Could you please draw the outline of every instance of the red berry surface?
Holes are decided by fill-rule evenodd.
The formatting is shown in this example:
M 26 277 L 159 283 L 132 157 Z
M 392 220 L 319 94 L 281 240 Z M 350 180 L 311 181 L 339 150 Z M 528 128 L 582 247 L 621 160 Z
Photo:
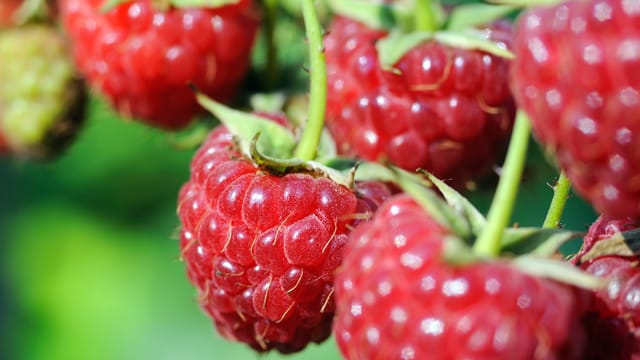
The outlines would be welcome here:
M 589 346 L 597 348 L 589 353 L 596 354 L 605 353 L 609 347 L 609 358 L 602 355 L 604 359 L 630 359 L 631 354 L 640 359 L 640 257 L 634 256 L 602 255 L 581 263 L 581 257 L 588 253 L 597 242 L 607 239 L 619 232 L 628 231 L 638 228 L 637 222 L 630 218 L 618 219 L 600 216 L 590 227 L 580 252 L 571 260 L 587 272 L 607 280 L 605 286 L 594 293 L 596 301 L 592 311 L 590 332 L 597 332 Z M 618 335 L 605 337 L 604 330 Z M 612 352 L 611 349 L 617 349 L 618 353 Z
M 537 139 L 557 155 L 557 159 L 578 192 L 595 206 L 600 213 L 613 217 L 640 216 L 640 79 L 637 69 L 640 64 L 640 12 L 636 1 L 590 0 L 586 1 L 569 1 L 553 7 L 538 8 L 526 12 L 519 19 L 513 46 L 516 58 L 512 66 L 512 87 L 518 103 L 530 116 Z
M 345 359 L 580 359 L 584 337 L 579 315 L 584 301 L 573 288 L 551 281 L 524 274 L 505 261 L 485 261 L 464 265 L 450 265 L 443 258 L 443 238 L 451 234 L 434 220 L 413 200 L 405 195 L 398 195 L 388 200 L 380 207 L 371 221 L 359 225 L 351 235 L 345 251 L 344 262 L 336 279 L 336 317 L 334 329 L 337 342 Z
M 0 2 L 0 27 L 9 27 L 16 25 L 15 19 L 16 21 L 15 15 L 18 9 L 22 5 L 23 0 L 4 0 Z
M 227 102 L 233 99 L 249 67 L 250 53 L 258 27 L 259 20 L 251 0 L 245 0 L 215 8 L 171 8 L 165 11 L 154 8 L 151 0 L 144 0 L 125 2 L 107 12 L 101 11 L 104 0 L 62 0 L 60 4 L 63 23 L 73 43 L 76 63 L 80 70 L 88 79 L 91 85 L 96 88 L 123 114 L 166 129 L 176 129 L 186 126 L 201 109 L 188 85 L 193 84 L 202 92 L 219 101 Z
M 343 249 L 352 228 L 372 213 L 379 203 L 389 196 L 389 189 L 381 183 L 369 182 L 357 183 L 355 192 L 327 178 L 298 173 L 276 176 L 258 167 L 239 151 L 230 133 L 221 127 L 214 131 L 196 154 L 191 165 L 191 178 L 183 187 L 179 196 L 178 213 L 182 224 L 180 244 L 189 278 L 197 289 L 201 306 L 213 319 L 222 336 L 246 343 L 258 351 L 274 349 L 284 353 L 301 350 L 310 342 L 319 342 L 330 336 L 334 307 L 333 273 L 342 261 Z
M 335 139 L 341 153 L 371 160 L 387 160 L 410 171 L 420 168 L 427 169 L 439 177 L 460 184 L 486 174 L 501 154 L 512 127 L 514 111 L 513 102 L 508 86 L 508 61 L 486 53 L 450 47 L 433 41 L 428 41 L 407 52 L 394 66 L 395 71 L 386 71 L 381 68 L 375 44 L 387 33 L 369 28 L 358 22 L 338 15 L 330 26 L 325 42 L 329 82 L 329 92 L 327 108 L 327 125 Z M 508 46 L 510 42 L 511 24 L 499 22 L 488 31 L 492 39 Z

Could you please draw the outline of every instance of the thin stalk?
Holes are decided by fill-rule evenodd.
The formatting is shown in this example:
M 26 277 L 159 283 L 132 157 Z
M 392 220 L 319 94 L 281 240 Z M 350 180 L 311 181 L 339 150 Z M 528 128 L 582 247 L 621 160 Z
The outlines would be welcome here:
M 543 224 L 543 228 L 555 228 L 559 227 L 561 218 L 567 201 L 569 197 L 571 185 L 563 170 L 562 170 L 556 183 L 553 187 L 554 194 Z
M 497 256 L 500 252 L 503 233 L 511 218 L 520 183 L 522 173 L 525 163 L 530 134 L 530 123 L 524 112 L 519 111 L 516 118 L 508 150 L 502 172 L 487 218 L 487 224 L 475 243 L 473 250 L 476 254 L 490 257 Z
M 327 95 L 327 75 L 322 34 L 322 30 L 319 22 L 314 4 L 314 0 L 303 0 L 302 5 L 302 9 L 309 49 L 310 67 L 310 98 L 308 119 L 299 144 L 295 151 L 295 156 L 302 160 L 310 160 L 315 157 L 323 129 Z

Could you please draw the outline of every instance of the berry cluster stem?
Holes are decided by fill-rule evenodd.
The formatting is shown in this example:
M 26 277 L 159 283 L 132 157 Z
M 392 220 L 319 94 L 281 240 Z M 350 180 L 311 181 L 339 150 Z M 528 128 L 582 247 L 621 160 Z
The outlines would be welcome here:
M 560 221 L 567 201 L 570 193 L 570 182 L 562 170 L 556 183 L 553 187 L 554 194 L 551 201 L 550 205 L 543 224 L 543 228 L 555 228 L 559 227 Z
M 487 217 L 487 225 L 481 233 L 474 245 L 473 251 L 479 255 L 492 257 L 496 256 L 500 253 L 503 232 L 511 218 L 515 201 L 519 187 L 522 173 L 524 166 L 530 135 L 531 126 L 529 120 L 523 111 L 518 111 L 515 122 L 508 150 L 500 179 L 489 211 Z
M 303 0 L 302 4 L 302 8 L 309 50 L 310 66 L 310 97 L 308 119 L 299 144 L 295 151 L 295 156 L 302 160 L 310 160 L 315 157 L 323 129 L 326 106 L 327 92 L 327 74 L 323 42 L 322 30 L 319 22 L 314 4 L 314 0 Z

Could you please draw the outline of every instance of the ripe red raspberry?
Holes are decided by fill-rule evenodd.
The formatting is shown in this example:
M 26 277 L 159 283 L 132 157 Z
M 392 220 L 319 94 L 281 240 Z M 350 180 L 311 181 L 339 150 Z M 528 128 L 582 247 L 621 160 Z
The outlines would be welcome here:
M 413 200 L 404 194 L 388 200 L 378 210 L 371 221 L 358 226 L 351 235 L 345 251 L 344 261 L 336 280 L 336 303 L 335 336 L 343 355 L 350 359 L 579 359 L 583 339 L 579 316 L 582 302 L 578 291 L 562 284 L 524 274 L 503 260 L 483 261 L 466 265 L 450 265 L 442 258 L 444 237 L 452 235 L 434 220 Z
M 333 22 L 325 39 L 329 87 L 327 110 L 327 125 L 337 143 L 341 153 L 370 160 L 386 159 L 399 166 L 411 171 L 421 167 L 444 179 L 451 180 L 454 185 L 460 185 L 486 174 L 502 154 L 505 142 L 511 131 L 514 113 L 513 101 L 507 83 L 508 61 L 486 53 L 455 48 L 429 40 L 406 53 L 394 66 L 397 71 L 386 71 L 381 68 L 375 44 L 387 34 L 383 31 L 371 29 L 356 21 L 338 15 Z M 501 22 L 488 30 L 492 39 L 509 45 L 511 25 Z
M 251 160 L 240 152 L 231 134 L 221 127 L 214 131 L 196 154 L 191 165 L 191 178 L 180 191 L 178 213 L 182 224 L 180 245 L 190 281 L 197 287 L 201 306 L 213 319 L 221 336 L 246 343 L 258 351 L 266 351 L 274 348 L 283 353 L 299 351 L 310 342 L 321 342 L 330 335 L 334 309 L 333 282 L 335 269 L 341 264 L 343 248 L 351 228 L 372 213 L 379 203 L 389 196 L 389 190 L 380 183 L 358 183 L 355 192 L 324 177 L 314 177 L 308 174 L 294 173 L 277 176 L 257 167 Z
M 605 240 L 617 233 L 638 228 L 637 222 L 630 218 L 618 219 L 600 216 L 590 227 L 584 239 L 583 245 L 572 261 L 586 271 L 594 275 L 607 279 L 606 286 L 594 292 L 596 301 L 592 310 L 590 332 L 596 332 L 595 339 L 589 341 L 591 347 L 598 348 L 590 352 L 595 353 L 606 348 L 619 350 L 620 356 L 611 358 L 629 359 L 632 353 L 640 359 L 640 257 L 634 256 L 602 255 L 582 262 L 582 257 L 590 252 L 597 242 Z M 602 337 L 603 328 L 615 332 L 618 336 Z
M 594 205 L 599 212 L 612 217 L 640 216 L 640 187 L 637 180 L 640 175 L 640 127 L 640 79 L 637 69 L 640 64 L 640 12 L 635 2 L 612 0 L 590 0 L 586 1 L 568 1 L 553 7 L 536 8 L 523 14 L 519 20 L 514 41 L 515 60 L 512 67 L 512 87 L 518 103 L 529 114 L 538 140 L 557 155 L 557 159 L 578 192 Z
M 187 84 L 192 83 L 202 92 L 219 101 L 228 102 L 234 97 L 249 66 L 250 52 L 258 26 L 258 18 L 251 0 L 244 0 L 217 8 L 196 8 L 186 9 L 172 8 L 166 11 L 154 9 L 150 0 L 143 0 L 126 2 L 105 13 L 101 10 L 104 0 L 63 0 L 60 5 L 63 23 L 74 45 L 75 58 L 77 65 L 93 87 L 99 89 L 121 113 L 166 129 L 176 129 L 186 126 L 201 109 Z

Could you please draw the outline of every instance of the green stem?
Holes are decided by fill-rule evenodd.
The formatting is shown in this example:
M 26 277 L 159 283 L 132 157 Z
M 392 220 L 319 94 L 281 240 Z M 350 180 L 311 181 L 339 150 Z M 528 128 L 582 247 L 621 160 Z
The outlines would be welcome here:
M 553 186 L 554 194 L 552 199 L 546 216 L 543 224 L 543 228 L 555 228 L 559 227 L 560 222 L 567 200 L 568 201 L 571 185 L 563 170 L 563 172 L 561 172 L 555 185 Z
M 530 134 L 530 123 L 524 112 L 519 111 L 516 117 L 515 123 L 503 169 L 487 218 L 487 224 L 474 245 L 473 249 L 476 254 L 493 257 L 499 254 L 501 247 L 502 237 L 504 230 L 510 221 L 521 178 L 522 172 L 524 167 Z
M 314 4 L 314 0 L 303 0 L 302 7 L 309 49 L 310 67 L 310 96 L 309 113 L 307 122 L 299 144 L 295 152 L 295 156 L 302 160 L 310 160 L 315 157 L 320 140 L 324 124 L 327 93 L 327 74 L 322 36 L 322 32 Z
M 419 31 L 435 31 L 438 27 L 435 11 L 435 5 L 434 0 L 416 0 L 415 19 L 415 29 Z
M 277 56 L 278 50 L 275 38 L 275 29 L 278 7 L 278 0 L 263 0 L 264 15 L 264 30 L 267 49 L 267 55 L 264 75 L 266 87 L 269 91 L 276 87 L 280 71 Z

